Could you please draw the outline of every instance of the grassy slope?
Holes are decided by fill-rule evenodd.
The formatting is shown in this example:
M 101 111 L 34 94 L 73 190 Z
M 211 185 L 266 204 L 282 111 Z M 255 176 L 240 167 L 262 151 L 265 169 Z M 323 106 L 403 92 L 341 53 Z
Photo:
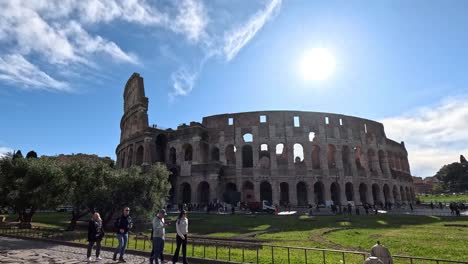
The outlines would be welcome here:
M 436 202 L 444 202 L 442 203 L 451 202 L 468 202 L 468 194 L 463 194 L 453 195 L 449 194 L 451 195 L 418 195 L 417 197 L 420 201 L 425 203 Z

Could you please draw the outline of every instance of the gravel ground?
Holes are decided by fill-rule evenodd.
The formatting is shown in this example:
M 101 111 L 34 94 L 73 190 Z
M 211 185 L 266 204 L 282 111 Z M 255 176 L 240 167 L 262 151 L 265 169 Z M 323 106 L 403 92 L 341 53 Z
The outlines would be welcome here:
M 86 263 L 86 249 L 84 248 L 56 245 L 44 242 L 18 239 L 14 238 L 0 237 L 0 263 L 21 263 L 50 264 L 58 263 L 59 264 Z M 126 263 L 149 263 L 149 259 L 144 257 L 129 254 L 125 254 Z M 91 258 L 93 259 L 92 263 L 118 263 L 111 260 L 114 253 L 107 251 L 101 251 L 102 260 L 96 261 L 94 256 Z

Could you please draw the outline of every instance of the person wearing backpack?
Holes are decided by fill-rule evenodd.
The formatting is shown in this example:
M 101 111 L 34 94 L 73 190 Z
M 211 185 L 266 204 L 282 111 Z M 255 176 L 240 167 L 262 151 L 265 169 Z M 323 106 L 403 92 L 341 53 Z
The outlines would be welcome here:
M 133 224 L 132 219 L 129 214 L 130 212 L 130 208 L 126 206 L 123 210 L 122 215 L 118 218 L 116 220 L 114 224 L 114 227 L 117 233 L 118 245 L 114 253 L 113 260 L 116 261 L 117 259 L 117 254 L 119 254 L 120 252 L 119 262 L 126 262 L 123 257 L 124 257 L 125 251 L 127 245 L 128 239 L 128 234 L 129 230 L 133 227 Z

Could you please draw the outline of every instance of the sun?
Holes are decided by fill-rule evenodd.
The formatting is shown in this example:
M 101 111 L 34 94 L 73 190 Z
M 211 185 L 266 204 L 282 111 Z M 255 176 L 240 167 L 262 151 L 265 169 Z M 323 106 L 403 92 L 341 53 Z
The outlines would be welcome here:
M 332 53 L 328 50 L 324 48 L 313 48 L 305 53 L 302 58 L 300 67 L 302 75 L 305 80 L 314 80 L 318 81 L 328 79 L 333 73 L 335 69 L 335 59 Z

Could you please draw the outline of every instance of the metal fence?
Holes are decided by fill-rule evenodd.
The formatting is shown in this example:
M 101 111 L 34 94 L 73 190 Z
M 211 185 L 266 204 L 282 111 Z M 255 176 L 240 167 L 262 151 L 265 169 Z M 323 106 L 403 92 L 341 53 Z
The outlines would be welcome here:
M 217 239 L 210 239 L 188 238 L 187 255 L 188 256 L 210 260 L 214 260 L 230 262 L 255 263 L 324 263 L 340 263 L 347 264 L 362 263 L 368 256 L 367 252 L 326 249 L 316 248 L 296 247 L 245 242 L 239 242 Z M 36 238 L 45 239 L 51 241 L 63 241 L 82 244 L 87 242 L 87 234 L 82 232 L 69 232 L 53 229 L 30 229 L 0 228 L 0 235 L 17 237 L 22 238 Z M 408 256 L 393 255 L 394 264 L 406 263 L 413 264 L 432 263 L 436 264 L 451 263 L 468 264 L 468 261 L 439 259 Z M 146 235 L 130 234 L 127 246 L 130 249 L 148 252 L 148 257 L 151 250 L 151 241 Z M 118 244 L 116 237 L 108 234 L 102 241 L 102 246 L 112 247 L 116 247 Z M 174 238 L 166 238 L 166 253 L 174 253 L 176 245 Z

